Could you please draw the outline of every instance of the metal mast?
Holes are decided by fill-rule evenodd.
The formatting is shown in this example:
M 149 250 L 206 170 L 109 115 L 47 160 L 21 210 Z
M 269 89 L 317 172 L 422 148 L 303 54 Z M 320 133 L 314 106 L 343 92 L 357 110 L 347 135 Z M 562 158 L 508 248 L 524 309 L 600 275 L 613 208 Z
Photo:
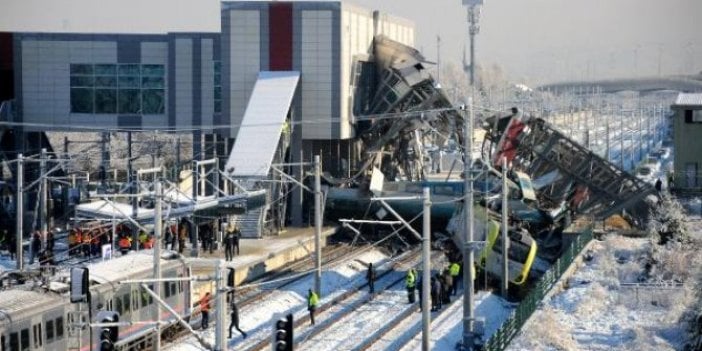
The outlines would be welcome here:
M 480 28 L 479 24 L 479 20 L 481 11 L 480 9 L 483 4 L 483 0 L 462 0 L 463 5 L 467 7 L 467 17 L 469 33 L 470 43 L 470 83 L 472 87 L 474 84 L 475 60 L 475 37 L 479 32 Z

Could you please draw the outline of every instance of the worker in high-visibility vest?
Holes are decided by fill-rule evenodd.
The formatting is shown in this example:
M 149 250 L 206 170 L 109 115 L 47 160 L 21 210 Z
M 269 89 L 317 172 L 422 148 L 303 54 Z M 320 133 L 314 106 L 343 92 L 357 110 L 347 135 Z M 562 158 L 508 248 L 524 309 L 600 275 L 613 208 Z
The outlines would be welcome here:
M 415 302 L 415 293 L 414 293 L 416 282 L 416 271 L 412 268 L 410 268 L 407 273 L 405 281 L 408 294 L 408 298 L 410 304 Z
M 319 302 L 319 297 L 316 292 L 312 291 L 312 289 L 308 289 L 308 310 L 310 314 L 310 315 L 311 324 L 314 325 L 315 323 L 314 315 L 318 304 Z
M 125 235 L 121 236 L 118 242 L 119 249 L 122 255 L 126 255 L 131 249 L 132 244 L 129 236 L 128 235 Z
M 454 262 L 450 264 L 449 268 L 449 272 L 452 279 L 452 295 L 457 295 L 458 285 L 462 280 L 461 277 L 461 266 L 456 262 Z

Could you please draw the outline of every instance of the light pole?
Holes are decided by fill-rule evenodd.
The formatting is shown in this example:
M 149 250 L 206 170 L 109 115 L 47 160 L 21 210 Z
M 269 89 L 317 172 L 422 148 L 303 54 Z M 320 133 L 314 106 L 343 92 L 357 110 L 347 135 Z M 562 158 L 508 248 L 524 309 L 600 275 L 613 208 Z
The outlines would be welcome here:
M 472 87 L 474 84 L 475 60 L 475 37 L 479 32 L 480 29 L 479 24 L 480 12 L 481 14 L 480 8 L 483 4 L 483 0 L 462 0 L 462 4 L 467 7 L 467 16 L 469 32 L 470 44 L 470 83 Z

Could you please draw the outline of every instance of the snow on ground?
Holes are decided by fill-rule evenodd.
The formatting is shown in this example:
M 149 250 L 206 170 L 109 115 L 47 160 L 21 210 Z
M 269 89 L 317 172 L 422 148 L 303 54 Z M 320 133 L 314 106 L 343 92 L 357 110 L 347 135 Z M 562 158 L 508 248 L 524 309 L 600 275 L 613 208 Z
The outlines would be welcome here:
M 568 280 L 566 288 L 546 298 L 507 350 L 604 350 L 626 349 L 639 350 L 678 350 L 685 341 L 684 326 L 678 320 L 694 298 L 694 293 L 687 285 L 679 286 L 668 285 L 648 287 L 634 285 L 644 274 L 645 266 L 652 244 L 649 239 L 627 238 L 611 234 L 605 241 L 592 243 L 585 255 L 586 259 Z M 676 252 L 673 248 L 668 257 L 674 256 Z
M 235 330 L 234 338 L 229 341 L 229 347 L 245 348 L 270 337 L 274 318 L 286 313 L 293 313 L 295 319 L 301 318 L 307 314 L 307 291 L 314 286 L 314 277 L 310 275 L 275 291 L 259 303 L 252 305 L 240 306 L 240 327 L 248 333 L 248 338 L 244 340 Z M 325 304 L 349 290 L 353 289 L 365 283 L 365 274 L 367 267 L 367 263 L 371 262 L 380 270 L 387 269 L 388 259 L 381 251 L 371 250 L 359 255 L 353 260 L 347 261 L 324 270 L 322 276 L 322 294 L 320 304 Z M 174 351 L 202 350 L 202 346 L 192 337 L 188 337 L 163 348 L 167 350 Z M 212 327 L 204 332 L 204 338 L 214 343 L 214 331 Z M 226 322 L 228 326 L 229 320 L 227 315 Z
M 453 298 L 453 303 L 437 316 L 433 313 L 432 317 L 430 345 L 431 350 L 442 351 L 455 350 L 456 344 L 462 340 L 463 330 L 463 305 L 462 295 Z M 509 316 L 515 307 L 515 305 L 507 302 L 499 296 L 485 291 L 476 293 L 475 308 L 475 316 L 485 318 L 485 339 L 493 334 Z M 417 313 L 411 319 L 411 323 L 405 331 L 404 336 L 399 337 L 388 335 L 387 340 L 406 340 L 407 335 L 413 338 L 400 350 L 409 351 L 421 349 L 422 336 L 421 331 L 421 314 Z M 370 350 L 378 350 L 397 349 L 396 341 L 387 346 L 379 343 Z

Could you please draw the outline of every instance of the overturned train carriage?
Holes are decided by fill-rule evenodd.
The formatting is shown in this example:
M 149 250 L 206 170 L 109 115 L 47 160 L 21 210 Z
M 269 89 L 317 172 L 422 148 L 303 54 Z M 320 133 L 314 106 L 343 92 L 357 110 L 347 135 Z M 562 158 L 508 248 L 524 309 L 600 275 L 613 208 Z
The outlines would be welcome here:
M 536 190 L 540 206 L 544 209 L 552 209 L 564 206 L 575 215 L 591 216 L 597 219 L 604 219 L 625 210 L 639 224 L 645 224 L 652 205 L 658 201 L 654 188 L 649 184 L 635 177 L 564 135 L 543 119 L 526 116 L 515 108 L 506 113 L 488 118 L 484 126 L 487 132 L 483 147 L 483 157 L 491 162 L 494 167 L 499 169 L 503 159 L 510 165 L 510 169 L 523 171 L 531 177 L 538 186 Z

